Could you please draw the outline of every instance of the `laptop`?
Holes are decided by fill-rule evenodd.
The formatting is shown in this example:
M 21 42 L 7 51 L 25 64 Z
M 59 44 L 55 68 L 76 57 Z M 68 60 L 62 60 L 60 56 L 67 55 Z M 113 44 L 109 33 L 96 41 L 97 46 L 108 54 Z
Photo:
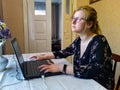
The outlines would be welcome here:
M 14 38 L 11 42 L 12 47 L 18 62 L 18 64 L 21 70 L 24 77 L 24 79 L 29 80 L 30 79 L 42 77 L 42 75 L 46 76 L 44 77 L 51 76 L 62 74 L 61 72 L 53 73 L 48 72 L 48 73 L 41 72 L 38 70 L 38 66 L 45 64 L 48 64 L 48 61 L 52 62 L 53 63 L 51 60 L 36 60 L 25 61 L 22 54 L 19 44 L 16 38 Z

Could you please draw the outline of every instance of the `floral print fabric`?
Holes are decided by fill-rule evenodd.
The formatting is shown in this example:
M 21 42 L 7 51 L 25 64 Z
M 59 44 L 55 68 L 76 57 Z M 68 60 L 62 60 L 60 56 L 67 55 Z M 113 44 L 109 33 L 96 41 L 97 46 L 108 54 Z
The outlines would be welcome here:
M 74 55 L 73 59 L 74 63 L 74 76 L 80 78 L 89 79 L 93 79 L 97 81 L 99 83 L 105 87 L 109 90 L 112 90 L 114 84 L 114 80 L 112 70 L 112 59 L 111 54 L 112 56 L 111 50 L 107 41 L 105 37 L 106 36 L 101 35 L 97 35 L 93 37 L 93 38 L 89 43 L 82 57 L 80 57 L 80 51 L 81 39 L 79 37 L 74 40 L 72 44 L 68 47 L 66 49 L 54 52 L 53 53 L 56 59 L 57 58 L 65 58 L 71 55 Z

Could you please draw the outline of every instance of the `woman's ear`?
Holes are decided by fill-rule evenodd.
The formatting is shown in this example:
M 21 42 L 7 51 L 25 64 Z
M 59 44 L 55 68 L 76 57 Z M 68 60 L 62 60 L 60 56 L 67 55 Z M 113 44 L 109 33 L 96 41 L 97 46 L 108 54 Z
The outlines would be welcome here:
M 93 22 L 91 21 L 87 23 L 88 28 L 91 28 L 93 26 Z

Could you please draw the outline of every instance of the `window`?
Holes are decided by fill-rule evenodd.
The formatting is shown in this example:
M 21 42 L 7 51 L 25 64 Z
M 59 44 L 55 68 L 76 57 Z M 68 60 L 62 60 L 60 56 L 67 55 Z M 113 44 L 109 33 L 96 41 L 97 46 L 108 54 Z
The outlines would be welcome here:
M 46 15 L 46 0 L 35 0 L 34 2 L 35 14 L 36 15 Z

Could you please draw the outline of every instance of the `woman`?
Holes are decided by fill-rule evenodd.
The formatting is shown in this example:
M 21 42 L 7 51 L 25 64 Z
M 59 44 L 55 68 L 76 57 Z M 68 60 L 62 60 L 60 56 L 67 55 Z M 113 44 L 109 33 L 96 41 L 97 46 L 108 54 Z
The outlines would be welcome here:
M 89 6 L 81 6 L 73 13 L 72 20 L 72 31 L 78 34 L 78 36 L 66 49 L 58 51 L 43 55 L 35 55 L 30 58 L 35 58 L 38 60 L 50 59 L 57 58 L 65 58 L 71 55 L 74 55 L 73 60 L 74 60 L 74 64 L 73 66 L 65 65 L 57 65 L 49 62 L 49 65 L 43 65 L 39 67 L 40 69 L 40 71 L 49 72 L 62 72 L 68 74 L 74 75 L 75 77 L 89 79 L 93 79 L 105 87 L 110 90 L 112 90 L 114 83 L 114 79 L 112 73 L 112 63 L 111 54 L 111 50 L 105 36 L 101 35 L 101 31 L 98 24 L 97 17 L 97 13 L 95 9 Z

